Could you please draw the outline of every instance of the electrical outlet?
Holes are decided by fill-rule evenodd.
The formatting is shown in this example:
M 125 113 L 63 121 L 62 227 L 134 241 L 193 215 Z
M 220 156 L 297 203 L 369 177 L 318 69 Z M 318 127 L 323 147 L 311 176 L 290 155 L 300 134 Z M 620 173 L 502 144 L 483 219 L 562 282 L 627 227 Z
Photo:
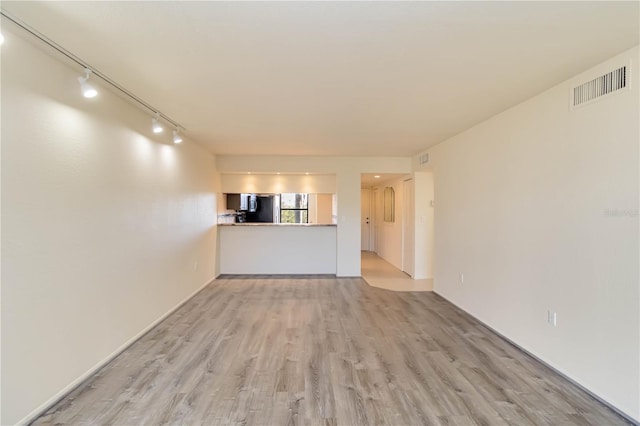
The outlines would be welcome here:
M 549 324 L 555 327 L 556 325 L 557 327 L 557 313 L 553 311 L 549 310 L 548 311 L 548 317 L 547 319 Z
M 461 284 L 464 283 L 464 274 L 462 273 L 460 273 L 460 282 Z
M 197 271 L 198 269 L 198 262 L 194 262 L 193 265 L 193 271 Z

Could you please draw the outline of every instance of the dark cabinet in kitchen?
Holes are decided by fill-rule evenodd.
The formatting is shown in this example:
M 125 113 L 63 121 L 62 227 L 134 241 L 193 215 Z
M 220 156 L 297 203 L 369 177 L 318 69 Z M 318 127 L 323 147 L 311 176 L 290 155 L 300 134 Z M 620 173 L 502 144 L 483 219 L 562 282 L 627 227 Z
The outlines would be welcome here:
M 233 210 L 237 211 L 241 210 L 241 194 L 226 194 L 226 208 L 229 210 Z
M 228 210 L 243 211 L 255 212 L 257 209 L 257 198 L 255 194 L 226 194 L 226 207 Z

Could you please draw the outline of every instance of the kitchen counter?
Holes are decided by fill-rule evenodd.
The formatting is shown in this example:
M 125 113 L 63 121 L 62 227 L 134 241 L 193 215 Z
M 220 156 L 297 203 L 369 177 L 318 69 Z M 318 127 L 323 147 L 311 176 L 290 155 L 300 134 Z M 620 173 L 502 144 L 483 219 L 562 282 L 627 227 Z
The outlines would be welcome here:
M 220 274 L 335 274 L 337 261 L 337 226 L 333 224 L 296 224 L 262 223 L 226 223 L 218 226 Z
M 264 226 L 287 227 L 333 227 L 338 226 L 335 224 L 325 224 L 305 223 L 301 224 L 287 223 L 260 223 L 244 222 L 242 223 L 219 223 L 218 226 Z

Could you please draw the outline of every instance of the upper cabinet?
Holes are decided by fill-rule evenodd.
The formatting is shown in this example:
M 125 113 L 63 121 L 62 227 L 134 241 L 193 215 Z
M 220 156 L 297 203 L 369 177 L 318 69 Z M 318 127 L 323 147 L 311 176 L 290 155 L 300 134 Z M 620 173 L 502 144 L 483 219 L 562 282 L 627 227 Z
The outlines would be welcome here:
M 257 198 L 256 194 L 247 194 L 227 193 L 226 196 L 226 207 L 228 210 L 243 211 L 255 212 L 257 209 Z

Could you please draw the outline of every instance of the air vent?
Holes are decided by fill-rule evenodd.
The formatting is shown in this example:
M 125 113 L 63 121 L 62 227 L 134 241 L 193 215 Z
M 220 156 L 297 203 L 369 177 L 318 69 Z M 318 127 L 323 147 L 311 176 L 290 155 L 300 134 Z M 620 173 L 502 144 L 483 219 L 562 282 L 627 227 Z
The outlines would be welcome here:
M 429 162 L 429 153 L 424 153 L 426 154 L 421 154 L 419 157 L 419 164 L 425 164 Z
M 606 95 L 611 94 L 627 87 L 628 82 L 627 65 L 621 67 L 594 79 L 574 87 L 572 93 L 572 108 L 589 103 Z

